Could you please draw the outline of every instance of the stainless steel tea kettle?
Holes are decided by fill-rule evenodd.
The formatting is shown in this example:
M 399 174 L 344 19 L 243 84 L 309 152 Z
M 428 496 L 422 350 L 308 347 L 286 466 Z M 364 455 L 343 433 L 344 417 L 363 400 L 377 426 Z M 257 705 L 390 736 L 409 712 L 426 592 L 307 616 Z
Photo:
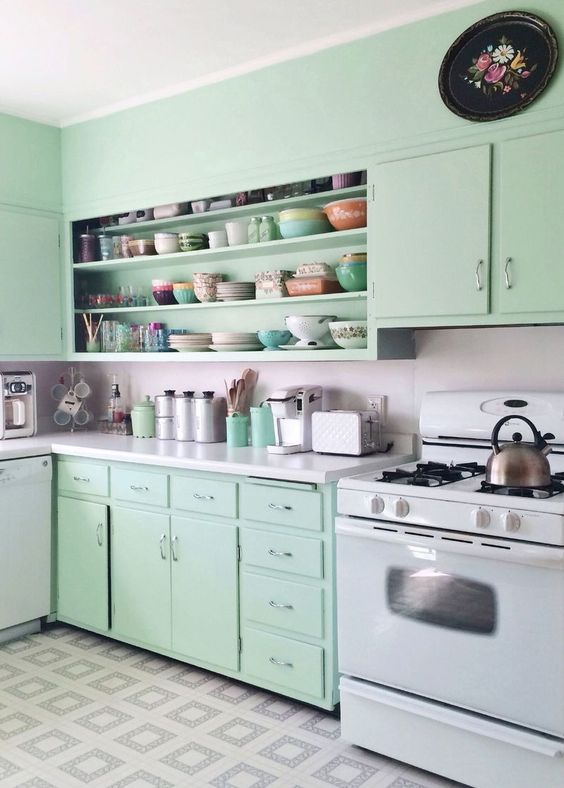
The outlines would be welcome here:
M 491 442 L 493 451 L 488 459 L 486 469 L 486 481 L 494 485 L 514 487 L 544 487 L 551 484 L 551 475 L 550 466 L 546 456 L 553 448 L 545 442 L 555 438 L 554 434 L 547 433 L 543 437 L 533 423 L 526 417 L 517 414 L 505 416 L 496 423 L 492 432 Z M 516 432 L 512 435 L 513 443 L 506 444 L 500 447 L 498 441 L 500 428 L 511 419 L 519 419 L 525 422 L 530 428 L 534 437 L 534 443 L 522 443 L 522 433 Z

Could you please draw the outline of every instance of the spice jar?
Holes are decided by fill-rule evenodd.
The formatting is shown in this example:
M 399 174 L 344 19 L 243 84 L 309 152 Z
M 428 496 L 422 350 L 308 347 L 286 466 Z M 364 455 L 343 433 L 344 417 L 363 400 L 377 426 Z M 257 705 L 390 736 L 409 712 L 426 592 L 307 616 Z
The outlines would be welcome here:
M 260 225 L 260 239 L 259 237 L 260 242 L 272 241 L 277 238 L 277 227 L 272 216 L 263 216 Z

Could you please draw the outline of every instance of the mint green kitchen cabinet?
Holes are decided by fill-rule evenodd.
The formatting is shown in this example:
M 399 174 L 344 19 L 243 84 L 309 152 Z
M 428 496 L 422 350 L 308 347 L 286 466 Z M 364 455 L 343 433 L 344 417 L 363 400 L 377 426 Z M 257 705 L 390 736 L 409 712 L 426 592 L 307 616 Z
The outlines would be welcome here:
M 60 222 L 56 215 L 13 209 L 1 208 L 0 213 L 0 276 L 2 283 L 0 290 L 0 357 L 54 356 L 62 352 L 62 310 L 59 250 Z
M 109 564 L 108 507 L 104 504 L 59 496 L 57 503 L 57 552 L 58 570 L 57 615 L 60 620 L 81 626 L 92 627 L 99 631 L 107 631 L 109 627 Z
M 485 315 L 489 308 L 490 169 L 491 152 L 489 144 L 384 163 L 373 168 L 374 198 L 369 204 L 369 255 L 375 263 L 374 313 L 377 318 L 394 317 L 431 317 L 453 315 Z
M 111 510 L 111 545 L 112 567 L 111 573 L 113 622 L 112 627 L 115 632 L 144 644 L 166 649 L 171 646 L 171 628 L 170 551 L 169 515 L 115 506 Z
M 236 671 L 239 667 L 238 632 L 238 578 L 237 527 L 222 523 L 171 516 L 171 529 L 172 649 L 184 656 Z
M 504 142 L 500 146 L 501 170 L 499 193 L 500 234 L 499 307 L 502 313 L 561 312 L 564 308 L 564 226 L 563 217 L 564 195 L 564 130 Z

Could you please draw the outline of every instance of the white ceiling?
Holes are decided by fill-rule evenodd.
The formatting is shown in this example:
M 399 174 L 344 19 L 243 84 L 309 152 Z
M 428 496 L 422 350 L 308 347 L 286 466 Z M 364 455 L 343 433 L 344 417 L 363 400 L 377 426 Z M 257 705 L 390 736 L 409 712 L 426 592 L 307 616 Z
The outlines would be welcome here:
M 0 111 L 58 125 L 66 125 L 176 93 L 365 36 L 418 19 L 479 2 L 476 0 L 266 0 L 69 0 L 0 0 L 1 45 L 0 50 Z

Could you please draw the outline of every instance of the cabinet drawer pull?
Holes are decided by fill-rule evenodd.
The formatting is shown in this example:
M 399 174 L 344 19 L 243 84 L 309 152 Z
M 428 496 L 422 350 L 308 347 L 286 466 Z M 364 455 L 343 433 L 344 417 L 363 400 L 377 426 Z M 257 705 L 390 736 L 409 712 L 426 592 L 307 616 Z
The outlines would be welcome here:
M 512 262 L 512 258 L 507 256 L 504 267 L 505 287 L 507 289 L 511 289 L 512 286 L 509 273 L 509 267 Z
M 270 657 L 269 660 L 272 664 L 279 666 L 290 667 L 288 668 L 293 668 L 293 663 L 281 660 L 278 659 L 274 657 Z
M 268 506 L 269 509 L 275 511 L 291 511 L 292 507 L 288 505 L 269 503 Z
M 96 532 L 97 542 L 99 546 L 103 546 L 103 523 L 99 522 L 97 526 Z
M 76 475 L 72 477 L 74 481 L 79 482 L 90 483 L 90 478 L 88 477 L 76 476 Z
M 137 492 L 148 492 L 149 488 L 147 486 L 133 485 L 133 484 L 129 486 L 131 490 Z
M 166 538 L 167 538 L 165 533 L 162 533 L 159 542 L 161 559 L 166 560 L 165 546 Z
M 271 548 L 268 550 L 268 554 L 272 556 L 279 557 L 292 557 L 292 552 L 277 551 Z
M 477 292 L 482 290 L 481 269 L 484 260 L 480 259 L 477 264 L 475 271 L 476 288 Z
M 171 552 L 173 561 L 178 561 L 177 547 L 178 543 L 178 537 L 176 534 L 171 541 Z
M 268 603 L 272 608 L 293 610 L 294 608 L 292 604 L 286 603 L 280 603 L 272 600 Z
M 210 495 L 202 495 L 198 493 L 193 493 L 193 498 L 197 500 L 204 501 L 212 501 L 214 500 L 214 496 Z

